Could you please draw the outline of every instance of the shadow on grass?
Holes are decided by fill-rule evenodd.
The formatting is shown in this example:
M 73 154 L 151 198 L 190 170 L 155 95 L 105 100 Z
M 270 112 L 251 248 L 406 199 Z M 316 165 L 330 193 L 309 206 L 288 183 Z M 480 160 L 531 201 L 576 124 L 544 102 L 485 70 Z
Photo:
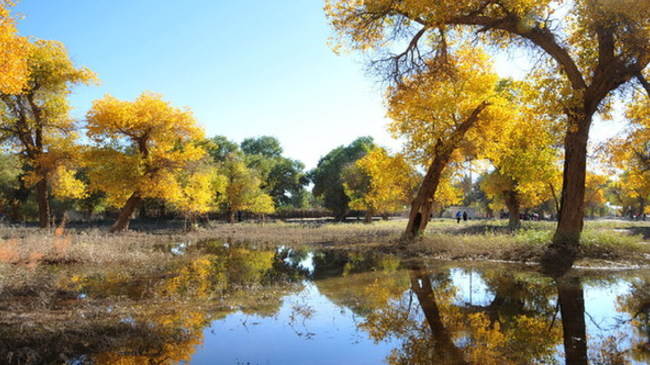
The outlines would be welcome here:
M 469 235 L 494 234 L 494 233 L 501 234 L 505 234 L 512 233 L 512 231 L 509 227 L 500 225 L 491 224 L 471 225 L 463 226 L 459 223 L 459 227 L 449 228 L 444 229 L 442 232 L 457 235 Z
M 646 240 L 650 239 L 650 227 L 623 227 L 625 228 L 620 228 L 618 229 L 623 229 L 629 231 L 631 234 L 636 235 L 642 235 L 643 239 Z

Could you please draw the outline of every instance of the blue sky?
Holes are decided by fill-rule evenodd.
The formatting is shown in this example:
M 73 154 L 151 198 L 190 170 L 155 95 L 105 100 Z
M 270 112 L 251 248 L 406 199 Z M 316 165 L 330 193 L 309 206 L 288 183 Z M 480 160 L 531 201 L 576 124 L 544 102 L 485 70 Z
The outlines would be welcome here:
M 220 134 L 239 142 L 245 137 L 271 135 L 279 138 L 288 156 L 302 161 L 310 168 L 315 166 L 319 158 L 333 148 L 363 135 L 371 135 L 381 144 L 396 150 L 400 145 L 387 134 L 381 86 L 366 73 L 362 58 L 351 54 L 335 55 L 326 44 L 330 31 L 323 13 L 321 0 L 266 0 L 244 1 L 202 0 L 176 1 L 162 0 L 21 0 L 14 11 L 23 17 L 18 23 L 21 34 L 65 42 L 73 61 L 94 70 L 102 80 L 99 86 L 78 88 L 72 97 L 75 117 L 83 117 L 93 101 L 107 93 L 119 98 L 132 99 L 144 91 L 159 92 L 176 106 L 189 106 L 209 136 Z M 504 75 L 521 77 L 527 62 L 503 55 L 497 59 L 497 70 Z M 597 123 L 593 133 L 596 141 L 620 129 L 620 123 Z

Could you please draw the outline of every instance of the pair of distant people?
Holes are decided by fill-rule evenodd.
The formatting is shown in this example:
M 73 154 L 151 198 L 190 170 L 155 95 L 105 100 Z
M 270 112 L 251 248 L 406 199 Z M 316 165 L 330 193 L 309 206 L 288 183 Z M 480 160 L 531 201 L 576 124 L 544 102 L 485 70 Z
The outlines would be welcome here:
M 468 219 L 468 215 L 466 211 L 463 211 L 461 214 L 461 211 L 459 211 L 456 213 L 456 217 L 457 223 L 460 223 L 461 219 L 464 221 L 467 221 Z

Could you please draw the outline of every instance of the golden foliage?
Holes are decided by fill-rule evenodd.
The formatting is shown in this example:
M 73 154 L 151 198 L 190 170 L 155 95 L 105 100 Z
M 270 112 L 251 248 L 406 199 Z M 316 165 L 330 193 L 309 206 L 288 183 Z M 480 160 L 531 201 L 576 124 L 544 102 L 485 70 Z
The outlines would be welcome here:
M 241 211 L 247 211 L 258 214 L 269 214 L 275 211 L 273 199 L 260 188 L 261 181 L 255 172 L 247 167 L 241 156 L 231 155 L 220 166 L 219 174 L 222 175 L 221 180 L 224 186 L 223 193 L 220 197 L 220 201 L 231 214 Z
M 510 118 L 507 99 L 497 91 L 498 79 L 486 54 L 478 50 L 464 47 L 453 58 L 454 69 L 453 76 L 432 71 L 418 74 L 396 87 L 389 89 L 388 116 L 393 120 L 388 128 L 395 138 L 406 138 L 405 152 L 407 156 L 426 167 L 434 157 L 450 149 L 454 150 L 463 142 L 469 152 L 474 144 L 492 128 L 496 134 L 501 121 Z M 488 105 L 480 113 L 474 126 L 467 131 L 462 140 L 458 140 L 463 123 L 471 117 L 482 104 Z
M 96 143 L 97 147 L 89 151 L 86 158 L 92 190 L 105 192 L 110 205 L 119 206 L 125 203 L 129 196 L 136 194 L 142 198 L 161 198 L 197 213 L 205 212 L 209 207 L 212 200 L 209 193 L 210 173 L 199 169 L 197 173 L 186 173 L 203 159 L 206 153 L 198 143 L 203 137 L 203 131 L 196 123 L 190 111 L 178 109 L 172 106 L 159 95 L 150 93 L 144 93 L 132 102 L 119 100 L 109 95 L 95 102 L 87 115 L 88 125 L 88 136 Z M 201 195 L 191 195 L 201 190 Z
M 367 153 L 364 157 L 355 162 L 354 168 L 358 170 L 357 174 L 349 170 L 344 175 L 344 188 L 346 193 L 351 200 L 349 205 L 352 209 L 365 210 L 382 214 L 395 212 L 404 209 L 410 202 L 419 179 L 418 173 L 408 163 L 400 153 L 392 157 L 384 148 L 375 148 Z M 358 175 L 355 179 L 354 175 Z
M 12 1 L 2 0 L 0 3 L 0 93 L 7 94 L 19 94 L 25 88 L 29 72 L 26 60 L 29 52 L 29 46 L 26 38 L 18 36 L 14 19 L 11 17 L 9 7 L 13 5 Z
M 19 95 L 2 94 L 0 99 L 4 106 L 0 120 L 1 136 L 16 150 L 21 152 L 21 156 L 32 169 L 24 178 L 26 185 L 31 186 L 44 179 L 50 183 L 54 194 L 61 197 L 80 198 L 85 194 L 85 185 L 75 177 L 75 170 L 79 164 L 81 148 L 77 143 L 76 126 L 69 114 L 70 108 L 67 99 L 73 85 L 96 83 L 96 76 L 88 69 L 74 65 L 61 42 L 37 40 L 26 45 L 27 55 L 28 79 Z

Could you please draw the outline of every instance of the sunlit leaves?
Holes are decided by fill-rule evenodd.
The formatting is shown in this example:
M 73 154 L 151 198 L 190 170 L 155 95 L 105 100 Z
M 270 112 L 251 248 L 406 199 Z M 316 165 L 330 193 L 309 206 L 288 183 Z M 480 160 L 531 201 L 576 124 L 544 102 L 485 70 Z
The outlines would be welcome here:
M 246 211 L 258 214 L 269 214 L 275 211 L 273 199 L 261 189 L 261 181 L 254 170 L 247 167 L 242 157 L 233 154 L 228 156 L 224 162 L 219 167 L 219 173 L 222 177 L 223 187 L 223 193 L 219 198 L 219 200 L 227 212 L 231 215 L 230 220 L 234 219 L 234 214 L 241 211 Z
M 15 21 L 11 16 L 9 7 L 13 5 L 11 1 L 3 0 L 0 3 L 0 93 L 9 94 L 18 94 L 25 88 L 29 73 L 27 62 L 29 44 L 26 38 L 18 36 L 15 25 Z
M 411 200 L 415 189 L 419 181 L 419 177 L 414 168 L 410 166 L 403 156 L 398 154 L 393 156 L 389 155 L 383 148 L 375 148 L 367 153 L 364 157 L 358 160 L 344 171 L 343 177 L 346 194 L 350 197 L 350 208 L 360 210 L 367 210 L 373 213 L 387 214 L 403 209 Z
M 92 109 L 88 113 L 88 136 L 98 145 L 88 153 L 87 161 L 92 190 L 102 191 L 106 193 L 108 201 L 115 206 L 120 206 L 134 193 L 143 198 L 159 198 L 178 204 L 195 212 L 204 212 L 210 204 L 209 194 L 210 178 L 207 171 L 188 175 L 188 171 L 195 167 L 206 154 L 204 150 L 197 142 L 203 138 L 203 131 L 196 123 L 190 111 L 173 107 L 156 94 L 144 93 L 132 102 L 124 101 L 108 96 L 94 102 Z M 197 190 L 207 189 L 198 196 Z
M 434 71 L 421 73 L 409 79 L 403 84 L 389 90 L 388 115 L 392 120 L 389 129 L 395 137 L 405 138 L 406 142 L 405 148 L 407 156 L 425 166 L 437 155 L 460 146 L 460 141 L 476 141 L 480 135 L 491 128 L 497 128 L 502 119 L 509 118 L 508 111 L 505 107 L 506 100 L 500 96 L 497 90 L 498 77 L 493 71 L 486 55 L 480 51 L 467 48 L 453 58 L 454 66 L 454 75 L 445 75 Z M 470 129 L 462 139 L 458 140 L 457 132 L 466 120 L 484 103 L 489 105 L 479 114 L 475 127 Z
M 67 98 L 74 85 L 96 83 L 96 77 L 89 69 L 75 66 L 69 57 L 65 48 L 60 42 L 39 40 L 25 45 L 28 76 L 27 81 L 18 95 L 2 94 L 1 101 L 0 128 L 0 138 L 9 143 L 13 149 L 20 153 L 26 164 L 32 168 L 24 178 L 26 185 L 30 187 L 43 180 L 50 183 L 54 194 L 61 197 L 80 198 L 85 195 L 85 185 L 75 177 L 75 171 L 80 162 L 81 147 L 77 143 L 76 125 L 69 115 L 70 109 Z

